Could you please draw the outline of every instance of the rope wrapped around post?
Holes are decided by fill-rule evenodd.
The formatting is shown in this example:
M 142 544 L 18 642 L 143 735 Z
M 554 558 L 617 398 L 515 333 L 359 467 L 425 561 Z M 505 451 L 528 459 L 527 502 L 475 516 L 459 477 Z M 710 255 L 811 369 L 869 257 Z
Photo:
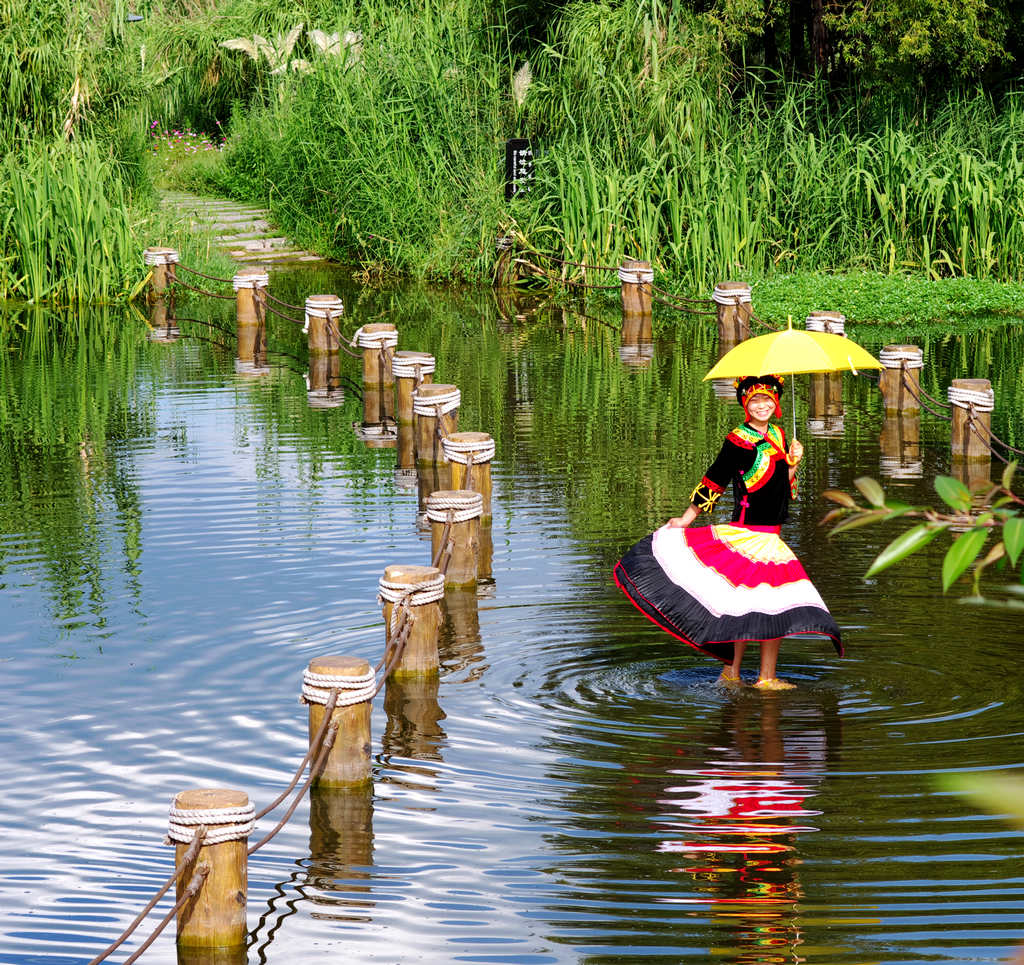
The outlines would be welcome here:
M 734 345 L 750 336 L 750 321 L 752 313 L 752 294 L 750 286 L 741 282 L 728 281 L 718 283 L 712 291 L 712 300 L 716 306 L 719 343 L 723 345 Z
M 476 582 L 478 566 L 479 528 L 483 505 L 483 496 L 479 493 L 467 490 L 445 490 L 428 494 L 426 501 L 426 518 L 431 524 L 433 558 L 439 561 L 450 539 L 450 554 L 446 565 L 441 567 L 444 573 L 446 585 L 465 586 Z M 450 529 L 450 538 L 445 539 L 445 528 Z
M 882 394 L 885 410 L 895 412 L 911 412 L 919 410 L 920 384 L 920 371 L 923 367 L 923 351 L 917 345 L 885 345 L 878 356 L 883 368 L 879 378 L 879 388 Z
M 835 311 L 813 311 L 805 319 L 805 330 L 845 336 L 845 326 L 846 318 L 842 313 Z
M 990 433 L 991 413 L 994 409 L 994 393 L 988 379 L 956 379 L 947 390 L 947 398 L 952 407 L 951 434 L 951 455 L 954 460 L 977 461 L 989 461 L 993 451 L 986 438 Z M 984 431 L 984 437 L 979 429 Z
M 651 315 L 652 289 L 654 273 L 648 262 L 628 258 L 618 269 L 618 276 L 620 283 L 622 309 L 624 316 L 637 315 Z
M 318 755 L 310 775 L 310 784 L 340 787 L 364 783 L 370 780 L 370 721 L 371 703 L 378 690 L 376 674 L 367 661 L 359 657 L 340 655 L 314 658 L 303 672 L 301 700 L 309 707 L 309 737 L 311 751 L 327 717 L 336 729 L 336 738 L 327 751 Z
M 378 602 L 382 605 L 386 631 L 386 653 L 387 677 L 394 673 L 399 675 L 428 674 L 436 672 L 439 666 L 438 639 L 441 621 L 440 601 L 445 595 L 445 581 L 443 572 L 434 566 L 393 565 L 388 567 L 379 581 Z
M 144 264 L 151 269 L 150 274 L 150 297 L 159 296 L 165 292 L 169 283 L 174 281 L 173 266 L 177 264 L 179 260 L 178 252 L 174 249 L 166 247 L 151 247 L 144 250 L 143 255 Z
M 361 326 L 352 334 L 351 345 L 360 349 L 363 357 L 363 425 L 383 424 L 394 419 L 394 378 L 391 368 L 391 358 L 398 343 L 398 333 L 396 327 L 389 323 L 369 323 Z
M 412 395 L 412 408 L 415 432 L 417 459 L 423 463 L 443 463 L 445 459 L 440 441 L 457 430 L 458 414 L 461 403 L 461 393 L 457 386 L 449 384 L 433 383 L 421 385 Z
M 457 490 L 472 490 L 480 493 L 483 501 L 481 517 L 488 520 L 491 516 L 491 501 L 492 489 L 490 464 L 496 453 L 495 441 L 490 435 L 480 432 L 457 432 L 449 435 L 442 440 L 442 448 L 445 457 L 451 465 L 452 489 Z
M 413 405 L 414 395 L 423 384 L 431 384 L 436 367 L 436 360 L 430 353 L 413 351 L 395 351 L 391 361 L 392 374 L 395 382 L 397 406 L 396 418 L 399 425 L 412 425 L 414 421 Z

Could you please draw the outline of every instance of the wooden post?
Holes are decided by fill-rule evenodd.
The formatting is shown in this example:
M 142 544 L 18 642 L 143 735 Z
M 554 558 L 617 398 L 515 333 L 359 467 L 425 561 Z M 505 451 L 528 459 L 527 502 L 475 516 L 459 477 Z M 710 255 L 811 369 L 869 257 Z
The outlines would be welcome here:
M 395 381 L 397 402 L 396 415 L 399 426 L 412 425 L 414 421 L 413 408 L 413 397 L 416 390 L 423 384 L 432 384 L 436 363 L 435 359 L 430 353 L 414 351 L 395 351 L 392 360 L 392 373 Z
M 258 301 L 260 295 L 259 288 L 268 286 L 269 278 L 268 273 L 258 268 L 246 268 L 238 272 L 231 281 L 236 295 L 236 329 L 237 345 L 236 370 L 254 369 L 261 335 L 261 322 L 265 323 L 265 317 L 262 312 L 262 306 Z
M 994 396 L 989 379 L 954 379 L 948 390 L 948 399 L 952 406 L 951 443 L 951 454 L 954 461 L 982 462 L 991 463 L 990 434 L 991 412 L 994 407 Z
M 435 566 L 392 565 L 387 567 L 379 584 L 379 594 L 382 601 L 385 627 L 387 664 L 391 664 L 393 649 L 395 645 L 395 630 L 402 611 L 407 609 L 412 619 L 402 653 L 391 673 L 402 677 L 438 673 L 438 639 L 441 617 L 440 601 L 444 596 L 444 576 Z M 395 607 L 399 607 L 399 616 L 394 615 Z
M 314 775 L 314 784 L 329 787 L 345 787 L 371 780 L 370 752 L 371 748 L 370 725 L 372 696 L 375 689 L 375 676 L 367 661 L 359 657 L 334 655 L 314 658 L 304 673 L 302 695 L 309 708 L 309 738 L 311 746 L 326 715 L 326 705 L 333 689 L 340 689 L 339 702 L 331 716 L 338 729 L 335 740 L 326 759 Z
M 649 262 L 633 259 L 625 259 L 618 271 L 620 285 L 623 318 L 630 316 L 650 316 L 652 312 L 652 296 L 653 272 Z
M 448 490 L 432 493 L 427 498 L 426 515 L 431 524 L 432 538 L 432 557 L 443 572 L 446 586 L 464 586 L 475 584 L 478 571 L 479 520 L 482 508 L 482 496 L 478 493 L 465 490 Z M 447 546 L 445 542 L 446 529 L 448 533 Z
M 403 488 L 414 488 L 417 480 L 416 468 L 415 439 L 414 426 L 400 423 L 397 430 L 397 460 L 395 476 L 396 483 Z
M 805 321 L 805 330 L 845 336 L 845 316 L 839 311 L 814 311 L 809 314 Z
M 309 295 L 305 300 L 304 311 L 305 322 L 303 330 L 307 333 L 307 342 L 309 355 L 336 354 L 340 351 L 340 339 L 339 320 L 344 310 L 341 298 L 332 294 Z
M 712 294 L 712 300 L 716 303 L 718 334 L 719 342 L 732 346 L 750 337 L 750 321 L 752 314 L 752 296 L 750 286 L 746 283 L 731 281 L 717 283 Z
M 883 366 L 879 376 L 879 385 L 886 413 L 920 413 L 920 371 L 923 367 L 923 352 L 920 347 L 910 344 L 895 344 L 885 346 L 879 354 L 879 360 Z
M 414 395 L 413 408 L 416 437 L 417 460 L 422 463 L 436 463 L 445 461 L 439 435 L 444 436 L 457 431 L 459 406 L 461 401 L 459 389 L 455 385 L 436 383 L 421 386 Z
M 164 294 L 170 282 L 170 266 L 179 263 L 178 252 L 174 249 L 166 247 L 151 247 L 144 250 L 144 264 L 151 268 L 151 274 L 149 292 L 150 298 Z
M 184 790 L 176 795 L 171 809 L 168 838 L 176 847 L 176 867 L 181 868 L 196 829 L 201 825 L 208 827 L 205 841 L 191 867 L 177 882 L 177 900 L 182 900 L 196 875 L 207 869 L 207 876 L 195 896 L 180 909 L 177 918 L 177 939 L 180 946 L 206 948 L 244 945 L 247 937 L 246 908 L 247 884 L 247 838 L 253 827 L 253 809 L 245 792 L 218 788 Z
M 815 426 L 821 423 L 821 431 L 811 433 L 823 436 L 833 436 L 842 435 L 844 431 L 844 415 L 842 399 L 842 373 L 828 373 L 812 376 L 812 410 L 815 414 Z M 805 318 L 805 330 L 845 337 L 845 316 L 839 311 L 813 311 Z
M 394 377 L 392 369 L 393 352 L 398 342 L 397 328 L 392 323 L 372 323 L 359 327 L 352 342 L 363 350 L 363 382 L 364 404 L 363 425 L 381 425 L 394 419 Z
M 496 261 L 493 276 L 493 284 L 498 288 L 515 284 L 518 275 L 517 266 L 514 261 L 515 257 L 515 235 L 508 233 L 497 233 L 495 240 Z
M 451 490 L 470 490 L 480 493 L 483 498 L 481 519 L 489 520 L 492 514 L 491 505 L 492 486 L 491 475 L 491 461 L 495 454 L 495 443 L 490 435 L 480 432 L 456 432 L 447 436 L 442 443 L 444 456 L 451 463 Z

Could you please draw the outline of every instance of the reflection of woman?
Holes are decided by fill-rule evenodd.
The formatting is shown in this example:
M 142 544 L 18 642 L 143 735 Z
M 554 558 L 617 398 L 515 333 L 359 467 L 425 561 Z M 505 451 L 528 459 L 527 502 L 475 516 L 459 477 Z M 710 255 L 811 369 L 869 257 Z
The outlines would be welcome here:
M 635 545 L 615 566 L 616 583 L 645 615 L 667 632 L 726 663 L 721 680 L 739 683 L 742 657 L 747 642 L 760 642 L 760 673 L 756 686 L 762 689 L 788 689 L 793 686 L 776 678 L 775 670 L 781 637 L 802 634 L 827 635 L 842 655 L 839 628 L 796 557 L 778 535 L 795 488 L 795 473 L 804 449 L 795 439 L 788 451 L 782 428 L 769 422 L 778 412 L 783 380 L 771 375 L 741 379 L 737 384 L 737 398 L 746 411 L 746 421 L 728 434 L 719 454 L 691 496 L 692 502 L 687 511 Z M 734 495 L 732 523 L 689 529 L 701 511 L 711 511 L 727 485 L 732 483 Z

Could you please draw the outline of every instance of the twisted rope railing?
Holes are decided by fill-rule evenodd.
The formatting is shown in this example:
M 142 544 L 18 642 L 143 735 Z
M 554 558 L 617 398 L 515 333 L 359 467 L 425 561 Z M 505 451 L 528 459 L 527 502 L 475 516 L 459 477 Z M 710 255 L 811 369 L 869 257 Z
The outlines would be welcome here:
M 180 285 L 189 290 L 211 297 L 233 301 L 235 300 L 235 295 L 225 295 L 195 287 L 182 280 L 177 276 L 176 269 L 177 265 L 173 264 L 168 266 L 168 277 L 171 282 L 176 285 Z

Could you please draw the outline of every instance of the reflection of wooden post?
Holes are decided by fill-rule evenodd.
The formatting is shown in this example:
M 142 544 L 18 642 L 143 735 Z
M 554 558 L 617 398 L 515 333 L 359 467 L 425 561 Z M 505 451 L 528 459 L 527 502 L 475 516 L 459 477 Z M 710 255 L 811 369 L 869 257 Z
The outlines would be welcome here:
M 149 292 L 150 297 L 162 295 L 166 290 L 171 278 L 171 266 L 179 262 L 178 252 L 174 249 L 165 247 L 151 247 L 144 250 L 144 264 L 151 268 L 151 274 Z
M 633 259 L 625 259 L 618 271 L 620 283 L 623 316 L 650 316 L 652 311 L 652 296 L 653 272 L 649 262 Z
M 326 707 L 333 689 L 339 690 L 338 703 L 332 715 L 332 723 L 337 725 L 336 739 L 325 760 L 314 776 L 314 784 L 326 786 L 343 786 L 357 784 L 370 780 L 370 722 L 372 697 L 375 689 L 375 675 L 366 660 L 352 656 L 326 656 L 312 659 L 303 677 L 303 699 L 309 706 L 309 736 L 311 747 L 326 715 Z
M 478 493 L 465 490 L 450 490 L 431 493 L 426 500 L 426 515 L 431 524 L 432 536 L 432 557 L 444 572 L 445 585 L 462 586 L 476 583 L 478 566 L 479 522 L 482 509 L 482 496 Z M 444 539 L 446 529 L 448 533 L 447 546 Z
M 812 434 L 827 436 L 843 435 L 844 427 L 842 397 L 842 375 L 838 373 L 823 374 L 812 377 L 812 410 L 814 414 L 812 424 Z M 805 330 L 845 337 L 845 316 L 839 311 L 814 311 L 809 314 L 805 321 Z M 814 432 L 817 425 L 821 425 L 821 430 Z
M 492 523 L 490 519 L 482 519 L 479 530 L 478 568 L 477 577 L 479 581 L 485 581 L 493 584 L 493 544 Z
M 879 360 L 883 367 L 879 376 L 879 387 L 883 397 L 883 404 L 886 412 L 914 413 L 920 411 L 920 371 L 923 367 L 923 352 L 920 347 L 910 344 L 886 345 L 879 354 Z
M 358 877 L 366 872 L 355 872 L 353 868 L 367 868 L 373 862 L 373 784 L 365 783 L 358 786 L 335 788 L 320 786 L 313 788 L 310 795 L 310 857 L 313 862 L 330 862 L 331 869 L 327 874 L 336 876 L 338 864 L 345 866 L 346 877 Z
M 207 869 L 206 877 L 197 893 L 178 913 L 177 939 L 180 946 L 196 948 L 212 948 L 244 945 L 247 937 L 246 916 L 247 874 L 247 838 L 253 827 L 253 809 L 245 792 L 218 788 L 184 790 L 176 795 L 170 814 L 168 840 L 176 845 L 176 867 L 180 869 L 190 848 L 190 842 L 199 825 L 207 828 L 204 842 L 191 866 L 191 870 L 177 881 L 177 901 L 183 898 L 195 876 Z
M 387 677 L 384 706 L 387 717 L 386 729 L 381 741 L 383 752 L 390 756 L 424 760 L 432 758 L 438 759 L 439 744 L 445 735 L 440 723 L 446 716 L 438 702 L 439 677 L 435 675 L 427 677 Z
M 750 286 L 743 282 L 725 281 L 717 284 L 713 290 L 712 299 L 716 305 L 719 342 L 734 345 L 750 336 L 750 321 L 752 314 L 752 299 Z
M 994 395 L 989 379 L 954 379 L 948 390 L 948 400 L 952 405 L 951 452 L 953 460 L 990 463 L 991 458 L 990 439 L 991 412 L 994 407 Z
M 417 458 L 419 462 L 435 463 L 445 461 L 439 435 L 445 436 L 457 431 L 461 395 L 456 385 L 435 383 L 421 386 L 414 396 L 413 403 L 416 437 Z
M 399 423 L 397 430 L 397 456 L 395 481 L 404 488 L 413 488 L 416 484 L 415 434 L 413 426 Z
M 392 664 L 392 651 L 396 644 L 395 631 L 399 630 L 403 612 L 407 612 L 411 621 L 402 653 L 391 673 L 400 676 L 435 674 L 438 668 L 438 638 L 441 616 L 439 601 L 444 597 L 444 576 L 435 566 L 392 565 L 387 567 L 379 583 L 379 592 L 383 605 L 383 616 L 385 625 L 387 666 Z
M 451 464 L 444 462 L 435 463 L 426 461 L 419 461 L 416 465 L 416 469 L 418 493 L 418 508 L 420 513 L 425 514 L 429 495 L 435 492 L 452 489 L 451 482 Z
M 496 287 L 502 287 L 515 284 L 518 276 L 518 267 L 515 263 L 515 235 L 510 233 L 498 233 L 495 240 L 496 261 L 494 271 L 493 282 Z
M 637 368 L 646 368 L 654 357 L 652 318 L 650 314 L 624 314 L 620 339 L 620 359 L 626 365 Z
M 495 443 L 490 435 L 480 432 L 456 432 L 446 437 L 442 444 L 444 455 L 451 465 L 451 490 L 470 490 L 480 493 L 483 499 L 482 519 L 489 520 L 492 512 L 491 507 L 492 484 L 491 479 L 491 461 L 495 454 Z
M 920 409 L 910 412 L 896 413 L 888 410 L 884 418 L 880 438 L 880 468 L 883 476 L 894 479 L 918 479 L 924 474 L 920 448 Z
M 258 267 L 240 270 L 233 278 L 232 283 L 236 297 L 236 322 L 237 358 L 243 367 L 255 365 L 260 333 L 260 306 L 257 302 L 259 295 L 258 288 L 265 288 L 269 282 L 269 274 Z
M 436 366 L 435 358 L 430 353 L 414 351 L 395 351 L 392 361 L 392 373 L 396 384 L 397 406 L 396 418 L 399 426 L 412 424 L 414 420 L 413 411 L 413 393 L 423 384 L 431 384 Z
M 388 323 L 372 323 L 361 326 L 356 332 L 353 341 L 363 350 L 364 425 L 379 425 L 394 419 L 394 376 L 392 370 L 393 353 L 398 341 L 398 334 L 395 325 Z

